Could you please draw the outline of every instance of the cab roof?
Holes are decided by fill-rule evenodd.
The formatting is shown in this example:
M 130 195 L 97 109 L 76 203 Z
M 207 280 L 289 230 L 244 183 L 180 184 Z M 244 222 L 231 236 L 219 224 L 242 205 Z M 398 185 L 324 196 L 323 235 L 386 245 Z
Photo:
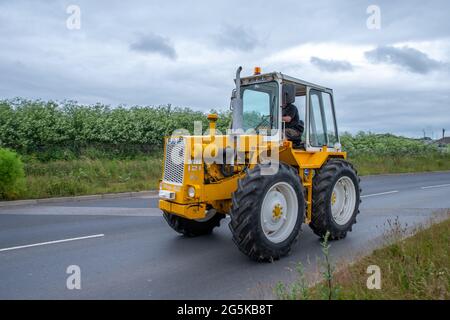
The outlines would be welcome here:
M 282 82 L 286 82 L 311 88 L 327 92 L 332 93 L 333 89 L 329 88 L 309 82 L 293 77 L 284 74 L 279 72 L 272 72 L 270 73 L 266 73 L 257 75 L 253 75 L 241 78 L 241 85 L 245 85 L 253 83 L 261 82 L 265 82 L 275 80 L 281 80 Z

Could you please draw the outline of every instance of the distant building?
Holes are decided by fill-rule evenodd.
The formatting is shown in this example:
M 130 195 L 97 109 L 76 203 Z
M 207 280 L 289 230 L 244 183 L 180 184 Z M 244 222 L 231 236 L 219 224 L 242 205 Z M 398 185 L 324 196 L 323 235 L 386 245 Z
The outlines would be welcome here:
M 438 140 L 435 140 L 434 143 L 435 144 L 440 148 L 448 148 L 450 145 L 450 137 L 444 137 Z

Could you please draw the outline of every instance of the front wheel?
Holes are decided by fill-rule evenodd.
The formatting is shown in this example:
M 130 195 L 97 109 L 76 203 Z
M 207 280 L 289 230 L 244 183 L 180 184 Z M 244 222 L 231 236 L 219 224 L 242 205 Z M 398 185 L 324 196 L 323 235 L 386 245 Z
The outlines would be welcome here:
M 315 233 L 324 239 L 327 232 L 329 232 L 329 240 L 336 240 L 344 238 L 356 222 L 356 217 L 359 212 L 360 194 L 359 178 L 356 171 L 350 163 L 342 159 L 331 159 L 317 172 L 313 179 L 313 213 L 311 219 L 310 226 Z
M 278 164 L 278 171 L 272 175 L 265 175 L 260 172 L 264 165 L 258 165 L 248 171 L 245 177 L 239 180 L 237 189 L 232 196 L 231 221 L 229 225 L 233 235 L 233 240 L 240 250 L 254 261 L 272 261 L 288 254 L 299 236 L 301 225 L 304 221 L 305 207 L 305 202 L 303 188 L 298 173 L 291 167 L 285 164 Z
M 187 219 L 164 211 L 163 215 L 169 226 L 177 232 L 185 236 L 189 237 L 193 237 L 210 234 L 214 228 L 220 226 L 220 222 L 225 216 L 225 215 L 218 213 L 213 209 L 211 209 L 206 213 L 206 217 L 202 219 L 194 220 Z

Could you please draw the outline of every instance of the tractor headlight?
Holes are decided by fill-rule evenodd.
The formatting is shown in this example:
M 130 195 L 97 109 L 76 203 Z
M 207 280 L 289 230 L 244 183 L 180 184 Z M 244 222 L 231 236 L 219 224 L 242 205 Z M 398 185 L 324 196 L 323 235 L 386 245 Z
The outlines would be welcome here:
M 194 198 L 195 196 L 195 188 L 193 186 L 189 186 L 191 187 L 188 187 L 188 195 L 190 198 Z

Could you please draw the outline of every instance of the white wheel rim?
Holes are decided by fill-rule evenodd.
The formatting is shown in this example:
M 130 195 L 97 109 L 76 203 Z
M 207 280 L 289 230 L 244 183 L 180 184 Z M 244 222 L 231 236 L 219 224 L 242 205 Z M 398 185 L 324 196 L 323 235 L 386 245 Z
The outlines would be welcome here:
M 274 243 L 281 243 L 289 237 L 294 229 L 298 216 L 298 202 L 297 195 L 292 186 L 285 182 L 279 182 L 271 187 L 266 194 L 263 200 L 261 210 L 261 224 L 265 237 L 270 241 Z
M 355 186 L 351 178 L 345 176 L 341 176 L 335 184 L 330 198 L 332 216 L 335 222 L 340 225 L 344 225 L 348 223 L 352 216 L 354 212 L 356 201 L 356 191 Z

